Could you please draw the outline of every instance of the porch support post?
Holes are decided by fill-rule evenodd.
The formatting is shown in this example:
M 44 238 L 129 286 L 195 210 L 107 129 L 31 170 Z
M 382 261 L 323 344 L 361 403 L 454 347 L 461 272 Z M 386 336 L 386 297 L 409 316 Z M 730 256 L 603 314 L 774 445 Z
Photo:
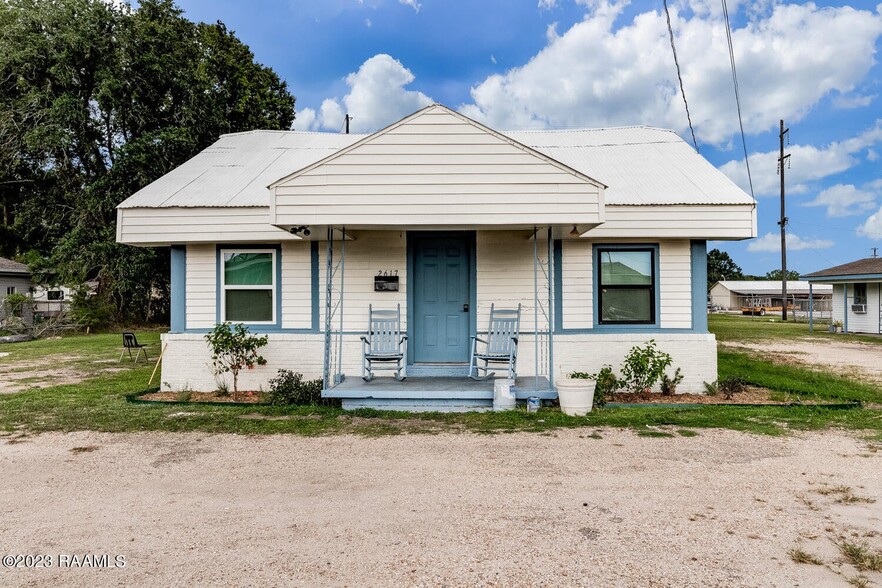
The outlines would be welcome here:
M 333 228 L 329 226 L 327 230 L 326 265 L 325 304 L 325 313 L 324 330 L 325 338 L 323 356 L 323 388 L 327 389 L 331 388 L 333 384 L 330 375 L 331 327 L 331 317 L 333 274 Z
M 553 371 L 554 359 L 553 349 L 554 310 L 553 302 L 555 285 L 554 281 L 552 228 L 550 225 L 547 230 L 548 240 L 548 264 L 547 268 L 548 290 L 548 310 L 547 314 L 548 322 L 548 375 L 549 389 L 554 390 L 554 375 Z
M 534 287 L 534 389 L 538 391 L 539 385 L 539 367 L 540 363 L 539 356 L 539 335 L 538 318 L 539 314 L 538 271 L 538 228 L 534 226 L 533 238 L 534 248 L 534 265 L 533 269 Z
M 337 366 L 334 381 L 335 385 L 343 379 L 342 362 L 343 338 L 344 327 L 343 320 L 343 311 L 345 268 L 345 245 L 346 239 L 345 226 L 341 228 L 341 245 L 340 268 L 340 290 L 338 306 L 339 318 L 338 348 L 337 355 Z

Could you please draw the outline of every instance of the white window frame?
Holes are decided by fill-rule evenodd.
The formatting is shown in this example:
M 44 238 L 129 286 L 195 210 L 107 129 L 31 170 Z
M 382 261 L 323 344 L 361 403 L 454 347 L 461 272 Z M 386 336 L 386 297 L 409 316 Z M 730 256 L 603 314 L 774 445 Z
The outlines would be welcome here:
M 278 320 L 277 311 L 278 296 L 277 285 L 277 250 L 272 248 L 268 249 L 257 249 L 246 248 L 242 249 L 220 249 L 220 316 L 221 322 L 232 322 L 253 325 L 276 325 Z M 254 253 L 270 253 L 272 262 L 271 285 L 267 286 L 241 285 L 225 285 L 225 258 L 227 254 L 252 254 Z M 266 289 L 272 291 L 272 321 L 231 321 L 226 318 L 226 290 L 264 290 Z

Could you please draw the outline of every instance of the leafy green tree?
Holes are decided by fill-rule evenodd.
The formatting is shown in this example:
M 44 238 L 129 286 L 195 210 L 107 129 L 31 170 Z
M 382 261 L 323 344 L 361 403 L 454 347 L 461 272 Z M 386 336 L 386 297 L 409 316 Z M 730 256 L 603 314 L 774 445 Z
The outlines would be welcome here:
M 769 272 L 767 272 L 763 278 L 765 280 L 769 280 L 782 281 L 782 273 L 780 269 L 776 269 Z M 787 275 L 787 280 L 799 280 L 800 276 L 799 272 L 788 270 Z
M 136 9 L 103 0 L 7 0 L 0 3 L 0 255 L 26 259 L 41 280 L 69 283 L 98 282 L 98 297 L 112 304 L 117 319 L 132 318 L 159 320 L 168 312 L 168 250 L 123 246 L 115 243 L 116 206 L 124 199 L 193 156 L 225 133 L 257 129 L 289 129 L 294 119 L 294 98 L 275 72 L 255 62 L 253 52 L 222 24 L 192 23 L 171 0 L 142 0 Z
M 707 257 L 707 269 L 708 289 L 716 282 L 724 280 L 736 280 L 743 279 L 742 269 L 731 258 L 728 253 L 715 248 L 709 251 Z
M 231 373 L 233 378 L 234 399 L 238 399 L 238 375 L 243 368 L 252 369 L 257 365 L 267 365 L 267 360 L 256 351 L 268 343 L 268 335 L 259 336 L 251 334 L 246 326 L 239 324 L 232 325 L 226 322 L 216 325 L 212 331 L 204 336 L 212 352 L 213 369 L 216 376 L 220 376 L 225 373 Z

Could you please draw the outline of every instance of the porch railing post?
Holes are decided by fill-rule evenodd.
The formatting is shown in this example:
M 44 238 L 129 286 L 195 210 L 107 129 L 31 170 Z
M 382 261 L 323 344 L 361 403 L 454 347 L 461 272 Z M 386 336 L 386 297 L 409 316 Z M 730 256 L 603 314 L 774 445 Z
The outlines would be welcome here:
M 339 316 L 338 348 L 337 355 L 337 370 L 334 379 L 334 383 L 336 384 L 343 380 L 342 358 L 344 325 L 343 322 L 345 266 L 345 245 L 346 237 L 345 226 L 341 228 L 341 245 L 340 268 L 340 288 L 338 308 Z
M 549 389 L 554 390 L 554 380 L 553 367 L 554 363 L 553 346 L 554 314 L 554 307 L 553 302 L 555 285 L 554 280 L 553 251 L 552 226 L 549 226 L 547 231 L 548 237 L 548 264 L 547 268 L 548 288 L 548 310 L 547 314 L 548 322 L 548 375 Z
M 331 317 L 333 274 L 333 228 L 329 226 L 327 232 L 326 264 L 325 305 L 325 319 L 324 323 L 325 335 L 323 363 L 323 389 L 329 389 L 333 384 L 330 376 L 331 328 Z
M 534 377 L 534 389 L 538 391 L 539 385 L 539 331 L 538 326 L 539 304 L 538 281 L 538 228 L 534 226 L 533 236 L 534 246 L 534 265 L 533 269 L 534 287 Z

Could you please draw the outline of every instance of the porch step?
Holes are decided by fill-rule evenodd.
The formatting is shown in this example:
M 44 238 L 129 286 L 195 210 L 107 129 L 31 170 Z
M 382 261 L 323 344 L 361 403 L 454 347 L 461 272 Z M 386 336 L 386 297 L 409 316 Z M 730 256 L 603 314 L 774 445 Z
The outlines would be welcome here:
M 407 375 L 410 377 L 467 377 L 469 372 L 469 364 L 415 364 L 407 366 Z
M 478 399 L 474 400 L 462 399 L 385 399 L 365 398 L 363 399 L 342 399 L 342 406 L 343 410 L 355 410 L 365 408 L 377 410 L 389 410 L 415 412 L 458 412 L 487 411 L 492 410 L 492 399 Z

